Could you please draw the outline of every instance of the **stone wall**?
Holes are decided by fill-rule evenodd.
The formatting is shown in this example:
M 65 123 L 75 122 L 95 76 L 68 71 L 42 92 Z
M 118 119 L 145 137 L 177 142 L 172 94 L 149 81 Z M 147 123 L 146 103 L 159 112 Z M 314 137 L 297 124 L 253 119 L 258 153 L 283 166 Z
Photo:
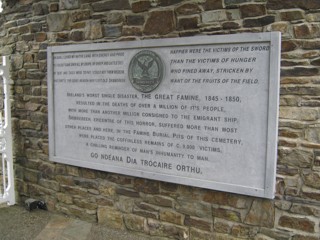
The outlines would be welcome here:
M 320 0 L 125 0 L 6 0 L 4 4 L 4 11 L 1 16 L 0 40 L 1 54 L 11 56 L 11 72 L 13 83 L 13 121 L 15 137 L 14 145 L 17 193 L 21 202 L 28 197 L 38 198 L 46 201 L 50 210 L 70 215 L 116 228 L 140 232 L 151 236 L 155 239 L 265 239 L 319 240 L 320 230 L 320 47 Z M 281 85 L 278 158 L 276 196 L 275 200 L 268 200 L 149 180 L 53 163 L 48 160 L 48 135 L 46 59 L 47 45 L 136 40 L 150 38 L 165 38 L 205 34 L 210 35 L 268 31 L 282 31 Z

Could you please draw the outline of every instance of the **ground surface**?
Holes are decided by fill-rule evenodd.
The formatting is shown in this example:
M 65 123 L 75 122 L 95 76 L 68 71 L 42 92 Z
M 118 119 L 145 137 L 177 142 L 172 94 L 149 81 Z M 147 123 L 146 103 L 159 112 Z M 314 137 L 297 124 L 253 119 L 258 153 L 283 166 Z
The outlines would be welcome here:
M 111 229 L 105 227 L 71 218 L 61 215 L 51 213 L 47 211 L 37 209 L 30 212 L 20 206 L 14 206 L 8 207 L 0 204 L 0 240 L 148 240 L 153 238 L 141 236 L 131 232 L 119 231 Z

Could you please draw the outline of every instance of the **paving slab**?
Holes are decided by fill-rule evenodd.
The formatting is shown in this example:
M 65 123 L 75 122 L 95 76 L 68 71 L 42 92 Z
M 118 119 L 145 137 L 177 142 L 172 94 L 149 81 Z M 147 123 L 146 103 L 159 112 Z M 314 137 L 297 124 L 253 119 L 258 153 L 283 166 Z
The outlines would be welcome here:
M 111 229 L 105 226 L 87 222 L 61 215 L 38 209 L 30 211 L 21 206 L 9 206 L 0 205 L 0 240 L 151 240 L 165 240 L 168 238 L 154 237 L 148 236 L 133 232 Z

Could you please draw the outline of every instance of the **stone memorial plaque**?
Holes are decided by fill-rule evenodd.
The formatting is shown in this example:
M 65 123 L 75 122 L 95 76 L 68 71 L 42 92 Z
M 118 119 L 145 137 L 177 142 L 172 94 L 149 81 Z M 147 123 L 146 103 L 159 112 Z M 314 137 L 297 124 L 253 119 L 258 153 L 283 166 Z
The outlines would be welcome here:
M 218 36 L 203 36 L 186 38 L 60 46 L 48 47 L 49 131 L 50 159 L 57 162 L 111 172 L 200 187 L 249 195 L 270 198 L 274 197 L 276 159 L 280 56 L 280 33 L 261 33 Z

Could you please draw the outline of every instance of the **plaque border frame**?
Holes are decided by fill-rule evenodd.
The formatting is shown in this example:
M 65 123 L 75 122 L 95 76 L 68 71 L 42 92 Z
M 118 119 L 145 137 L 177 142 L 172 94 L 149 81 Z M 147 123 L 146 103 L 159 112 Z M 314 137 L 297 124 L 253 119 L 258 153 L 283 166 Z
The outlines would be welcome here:
M 191 37 L 143 40 L 123 42 L 87 43 L 81 44 L 54 46 L 48 46 L 47 51 L 48 105 L 49 141 L 49 160 L 60 163 L 103 171 L 156 180 L 197 187 L 252 196 L 273 199 L 275 195 L 277 156 L 279 101 L 280 74 L 281 48 L 281 32 L 264 32 L 262 33 L 244 33 L 228 35 L 197 36 Z M 265 174 L 264 178 L 265 188 L 255 188 L 251 187 L 211 181 L 164 174 L 104 164 L 94 163 L 69 158 L 61 157 L 55 152 L 55 128 L 54 121 L 55 117 L 54 94 L 53 71 L 53 57 L 54 53 L 81 52 L 103 50 L 122 50 L 154 48 L 154 47 L 187 46 L 227 44 L 257 43 L 256 42 L 270 42 L 269 75 L 268 110 L 266 149 Z

